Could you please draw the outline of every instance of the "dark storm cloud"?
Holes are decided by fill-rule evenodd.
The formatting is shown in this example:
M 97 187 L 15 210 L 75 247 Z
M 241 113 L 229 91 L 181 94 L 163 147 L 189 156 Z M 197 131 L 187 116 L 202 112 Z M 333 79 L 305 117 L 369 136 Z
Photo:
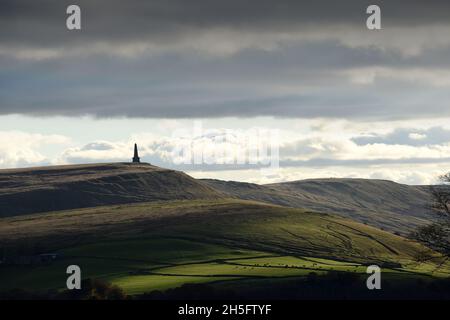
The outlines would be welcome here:
M 152 0 L 148 1 L 138 0 L 121 1 L 117 0 L 80 0 L 76 1 L 62 0 L 43 0 L 39 1 L 27 0 L 3 0 L 0 6 L 1 30 L 0 41 L 14 43 L 58 44 L 78 40 L 126 40 L 150 37 L 164 41 L 171 40 L 170 36 L 176 37 L 192 30 L 212 28 L 227 28 L 253 30 L 264 32 L 276 30 L 290 30 L 299 26 L 312 26 L 317 29 L 321 25 L 345 24 L 358 25 L 365 21 L 365 8 L 374 2 L 366 0 L 344 0 L 340 1 L 318 0 L 251 0 L 247 1 L 235 0 L 222 1 L 212 0 Z M 408 26 L 415 25 L 447 23 L 450 3 L 444 0 L 411 0 L 405 1 L 393 0 L 375 1 L 384 10 L 383 20 L 387 26 L 398 25 Z M 84 32 L 69 35 L 68 31 L 64 29 L 65 13 L 67 6 L 75 3 L 82 8 Z
M 435 28 L 449 27 L 450 2 L 446 1 L 378 1 L 383 13 L 383 31 L 372 33 L 365 28 L 365 9 L 372 1 L 351 0 L 345 1 L 266 1 L 211 1 L 160 0 L 156 1 L 43 1 L 3 0 L 0 5 L 0 114 L 64 115 L 75 116 L 88 114 L 101 117 L 125 116 L 134 117 L 210 117 L 233 116 L 329 117 L 390 119 L 409 118 L 450 114 L 448 88 L 434 85 L 441 79 L 433 79 L 436 70 L 450 69 L 450 42 L 446 43 L 447 34 L 436 34 Z M 74 2 L 82 8 L 82 31 L 69 31 L 65 29 L 66 7 Z M 382 74 L 367 86 L 351 82 L 365 76 L 365 68 L 380 68 L 394 69 L 394 75 Z M 408 26 L 435 31 L 419 35 L 421 41 L 415 41 L 416 29 L 408 31 Z M 423 70 L 431 72 L 432 78 L 422 79 Z M 395 28 L 402 29 L 397 38 L 390 35 Z M 411 75 L 410 68 L 421 69 Z M 418 91 L 420 96 L 412 97 Z

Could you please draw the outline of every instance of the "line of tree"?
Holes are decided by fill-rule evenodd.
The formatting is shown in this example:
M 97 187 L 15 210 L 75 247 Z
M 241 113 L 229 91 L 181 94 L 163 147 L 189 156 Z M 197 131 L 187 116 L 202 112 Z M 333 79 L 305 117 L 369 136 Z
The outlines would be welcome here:
M 418 229 L 414 234 L 415 239 L 426 246 L 442 254 L 444 258 L 443 264 L 449 259 L 450 255 L 450 172 L 440 177 L 441 184 L 435 186 L 431 186 L 430 189 L 432 197 L 432 207 L 437 214 L 437 220 L 428 225 L 420 227 Z

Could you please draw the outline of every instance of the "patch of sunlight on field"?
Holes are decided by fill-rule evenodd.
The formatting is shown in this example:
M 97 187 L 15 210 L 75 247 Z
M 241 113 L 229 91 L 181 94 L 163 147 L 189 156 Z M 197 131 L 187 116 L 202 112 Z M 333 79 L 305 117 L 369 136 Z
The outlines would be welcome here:
M 440 265 L 436 263 L 422 263 L 414 262 L 403 266 L 405 267 L 401 268 L 406 271 L 411 272 L 438 277 L 448 278 L 450 275 L 450 267 L 447 262 L 447 264 Z
M 140 294 L 157 290 L 164 290 L 181 286 L 181 285 L 189 283 L 204 283 L 222 280 L 235 280 L 239 279 L 238 277 L 232 278 L 210 277 L 179 276 L 146 275 L 137 275 L 135 276 L 126 276 L 109 280 L 114 284 L 119 286 L 128 294 Z
M 236 264 L 249 266 L 262 267 L 269 267 L 277 269 L 286 268 L 303 268 L 309 270 L 331 270 L 342 271 L 361 272 L 365 272 L 365 268 L 359 264 L 355 263 L 316 258 L 304 257 L 301 258 L 289 256 L 282 256 L 278 257 L 269 257 L 249 259 L 241 259 L 229 262 Z
M 340 261 L 327 259 L 311 257 L 301 257 L 304 259 L 308 261 L 310 261 L 326 265 L 337 266 L 358 266 L 361 264 L 345 261 Z
M 184 275 L 190 275 L 227 276 L 254 277 L 273 277 L 296 276 L 302 276 L 312 271 L 308 269 L 281 267 L 274 267 L 252 266 L 233 264 L 211 263 L 207 263 L 205 264 L 193 264 L 164 268 L 156 270 L 154 271 L 161 274 Z

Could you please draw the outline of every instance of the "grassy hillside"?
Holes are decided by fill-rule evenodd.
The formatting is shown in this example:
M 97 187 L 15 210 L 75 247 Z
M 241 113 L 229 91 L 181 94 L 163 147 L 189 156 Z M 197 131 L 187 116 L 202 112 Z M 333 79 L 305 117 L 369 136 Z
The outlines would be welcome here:
M 431 198 L 427 187 L 401 185 L 390 181 L 355 179 L 325 179 L 307 180 L 276 184 L 260 185 L 230 181 L 208 180 L 197 180 L 181 172 L 159 168 L 148 164 L 110 163 L 104 164 L 77 165 L 5 170 L 0 170 L 0 217 L 5 217 L 25 214 L 91 207 L 165 200 L 238 198 L 297 208 L 303 208 L 314 211 L 336 214 L 395 233 L 406 235 L 417 227 L 428 223 L 436 217 L 430 209 Z
M 202 180 L 203 182 L 216 189 L 233 197 L 249 200 L 253 200 L 297 208 L 304 208 L 315 211 L 337 214 L 373 226 L 404 235 L 421 225 L 427 224 L 436 217 L 431 208 L 431 196 L 426 186 L 409 186 L 383 180 L 351 179 L 313 179 L 292 182 L 264 185 L 260 185 L 230 181 L 210 180 Z
M 47 266 L 23 267 L 0 267 L 0 289 L 9 289 L 17 287 L 37 289 L 62 288 L 66 280 L 65 268 L 70 264 L 79 264 L 85 277 L 103 278 L 121 286 L 130 294 L 134 294 L 177 287 L 187 283 L 215 283 L 286 279 L 304 277 L 312 271 L 323 274 L 330 271 L 360 273 L 365 273 L 365 264 L 376 263 L 384 267 L 388 274 L 412 277 L 429 276 L 448 276 L 448 266 L 437 269 L 438 260 L 420 264 L 415 261 L 415 256 L 426 249 L 416 243 L 380 230 L 340 217 L 248 201 L 219 199 L 208 200 L 163 201 L 122 206 L 118 205 L 4 218 L 0 220 L 0 245 L 8 251 L 15 247 L 29 248 L 38 244 L 41 251 L 63 253 L 61 259 Z
M 81 266 L 83 278 L 103 279 L 121 287 L 129 294 L 142 294 L 157 290 L 168 292 L 183 285 L 204 284 L 253 292 L 249 297 L 257 297 L 260 284 L 270 292 L 272 287 L 282 291 L 286 286 L 295 291 L 296 281 L 313 286 L 316 280 L 310 276 L 311 272 L 325 277 L 334 273 L 365 277 L 367 264 L 376 264 L 382 267 L 384 276 L 397 281 L 427 281 L 450 276 L 450 267 L 435 253 L 417 243 L 376 227 L 405 234 L 414 227 L 428 222 L 431 216 L 427 208 L 429 197 L 426 188 L 405 186 L 386 181 L 347 179 L 322 179 L 270 185 L 260 185 L 212 180 L 196 180 L 183 173 L 143 164 L 116 163 L 7 170 L 0 170 L 0 260 L 0 292 L 17 288 L 32 290 L 64 289 L 67 266 L 73 264 Z M 22 262 L 44 253 L 58 253 L 58 259 L 48 264 Z M 426 252 L 430 259 L 420 263 L 415 259 Z M 357 284 L 357 290 L 366 289 L 363 281 Z M 333 280 L 320 286 L 326 288 Z
M 160 168 L 143 163 L 139 164 L 122 163 L 75 165 L 20 169 L 0 170 L 0 217 L 87 207 L 161 200 L 186 199 L 214 199 L 222 197 L 219 192 L 181 172 Z

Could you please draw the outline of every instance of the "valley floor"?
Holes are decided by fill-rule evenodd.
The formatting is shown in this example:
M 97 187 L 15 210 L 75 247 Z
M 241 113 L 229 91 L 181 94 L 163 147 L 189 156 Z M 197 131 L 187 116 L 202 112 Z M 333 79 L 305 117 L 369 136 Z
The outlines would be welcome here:
M 146 295 L 152 297 L 152 292 L 166 292 L 182 286 L 206 284 L 217 289 L 241 293 L 246 292 L 252 297 L 271 293 L 271 288 L 286 288 L 296 283 L 298 287 L 310 283 L 312 277 L 318 277 L 322 287 L 327 287 L 321 280 L 332 275 L 350 275 L 351 283 L 358 290 L 366 290 L 365 283 L 367 265 L 374 264 L 381 266 L 387 286 L 407 282 L 427 283 L 450 277 L 450 265 L 442 262 L 438 255 L 410 240 L 340 217 L 248 201 L 222 199 L 156 202 L 91 208 L 7 218 L 0 221 L 0 242 L 6 254 L 15 255 L 20 250 L 33 254 L 33 245 L 43 252 L 58 253 L 55 261 L 42 265 L 4 265 L 0 267 L 0 292 L 18 288 L 35 291 L 60 290 L 65 289 L 67 265 L 80 265 L 83 278 L 101 279 L 119 286 L 129 295 Z M 429 254 L 429 259 L 421 263 L 416 260 L 420 254 Z

